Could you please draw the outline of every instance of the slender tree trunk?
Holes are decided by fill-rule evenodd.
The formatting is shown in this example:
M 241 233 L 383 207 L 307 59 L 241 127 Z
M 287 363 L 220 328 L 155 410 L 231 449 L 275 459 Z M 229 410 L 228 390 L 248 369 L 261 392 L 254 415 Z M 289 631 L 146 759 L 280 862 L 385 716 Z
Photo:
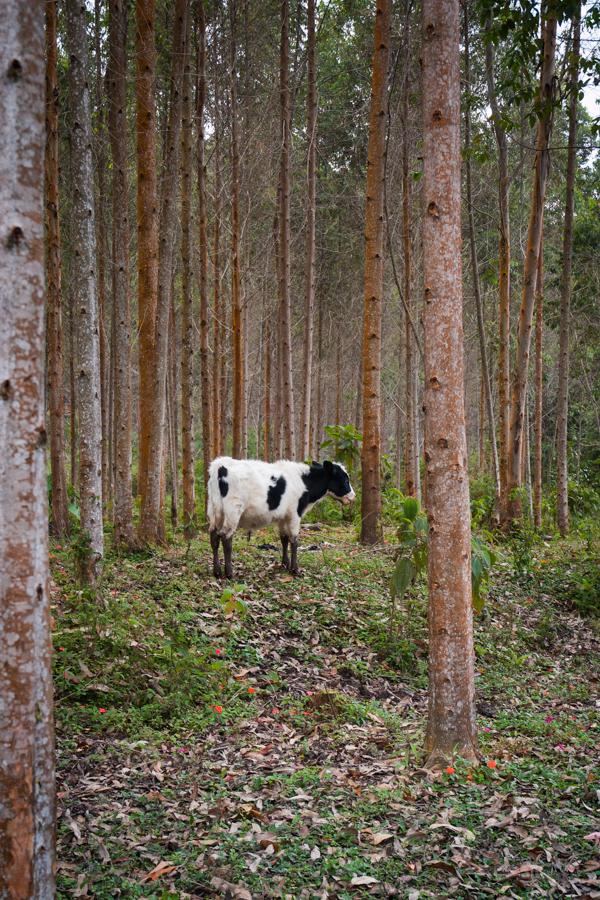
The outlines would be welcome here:
M 500 504 L 501 486 L 500 471 L 497 446 L 491 381 L 486 342 L 483 306 L 476 246 L 472 194 L 471 157 L 471 128 L 470 99 L 465 104 L 465 168 L 469 233 L 472 275 L 476 307 L 481 365 L 481 371 L 485 392 L 496 497 L 496 506 Z M 470 90 L 470 66 L 468 6 L 465 2 L 464 7 L 465 74 L 468 90 Z
M 164 524 L 161 497 L 161 482 L 163 470 L 163 444 L 165 425 L 169 324 L 172 286 L 173 259 L 172 242 L 176 227 L 177 193 L 178 188 L 183 70 L 186 57 L 186 36 L 188 0 L 176 0 L 174 16 L 170 97 L 163 166 L 164 171 L 161 189 L 161 210 L 159 243 L 158 294 L 156 313 L 153 361 L 152 369 L 153 415 L 149 431 L 149 457 L 147 465 L 145 491 L 142 497 L 140 520 L 140 536 L 144 542 L 153 543 L 164 540 Z
M 307 459 L 310 453 L 310 432 L 312 392 L 312 368 L 314 323 L 315 279 L 316 234 L 316 150 L 317 128 L 317 105 L 315 35 L 315 0 L 308 0 L 307 15 L 307 73 L 308 77 L 307 116 L 308 149 L 307 156 L 307 216 L 306 237 L 305 318 L 303 364 L 303 378 L 304 382 L 302 414 L 302 436 L 301 459 Z
M 542 525 L 542 437 L 543 431 L 542 422 L 543 386 L 543 309 L 544 287 L 543 252 L 543 239 L 540 248 L 536 281 L 535 304 L 536 308 L 535 361 L 535 405 L 534 428 L 534 462 L 533 485 L 533 520 L 536 528 L 540 529 Z
M 561 535 L 565 536 L 569 529 L 568 484 L 568 401 L 569 379 L 569 344 L 571 280 L 573 245 L 574 194 L 576 171 L 577 117 L 580 41 L 580 6 L 573 18 L 573 40 L 571 53 L 570 74 L 569 128 L 566 188 L 566 197 L 563 242 L 563 266 L 561 282 L 559 376 L 557 416 L 557 523 Z
M 289 76 L 289 0 L 281 0 L 280 88 L 280 121 L 281 125 L 280 208 L 279 222 L 280 234 L 280 295 L 282 332 L 281 339 L 281 353 L 282 405 L 285 454 L 290 459 L 294 458 L 296 448 L 295 442 L 291 322 L 291 303 L 290 236 L 291 122 Z
M 507 521 L 511 521 L 521 516 L 521 503 L 518 491 L 522 484 L 521 473 L 521 461 L 525 408 L 526 399 L 536 276 L 541 242 L 543 212 L 549 165 L 549 153 L 548 148 L 552 125 L 552 105 L 555 89 L 554 78 L 557 20 L 550 15 L 543 23 L 543 56 L 539 98 L 540 106 L 536 143 L 536 156 L 523 278 L 522 298 L 518 324 L 516 358 L 511 393 L 511 413 L 508 482 L 509 498 Z
M 425 366 L 425 451 L 427 504 L 429 524 L 429 706 L 426 744 L 430 767 L 457 755 L 473 761 L 478 759 L 476 735 L 474 692 L 474 661 L 470 559 L 470 513 L 465 425 L 461 262 L 460 55 L 459 0 L 423 0 L 423 126 L 424 130 L 423 235 Z
M 81 529 L 89 542 L 82 567 L 82 577 L 93 585 L 99 573 L 104 550 L 102 511 L 102 437 L 99 315 L 96 274 L 96 243 L 90 98 L 87 80 L 88 60 L 85 7 L 76 0 L 67 0 L 65 7 L 67 24 L 67 47 L 70 59 L 69 74 L 69 107 L 72 117 L 72 161 L 73 191 L 72 225 L 75 236 L 71 274 L 74 296 L 79 427 L 79 474 Z
M 57 75 L 57 0 L 46 0 L 46 125 L 45 178 L 46 300 L 48 423 L 52 485 L 52 529 L 59 538 L 69 532 L 68 503 L 65 463 L 63 329 L 61 287 L 61 261 L 59 212 L 58 105 L 59 101 Z
M 322 363 L 323 345 L 323 301 L 320 297 L 318 304 L 317 335 L 317 403 L 315 433 L 314 447 L 316 457 L 318 457 L 321 443 L 323 439 L 324 426 L 323 417 L 323 367 Z
M 480 375 L 479 408 L 479 430 L 478 470 L 482 475 L 485 471 L 486 466 L 485 451 L 485 406 L 486 402 L 485 379 L 482 368 Z
M 232 347 L 233 369 L 233 420 L 232 425 L 233 437 L 232 454 L 234 458 L 239 458 L 242 454 L 245 387 L 244 380 L 244 361 L 240 275 L 240 227 L 239 204 L 240 177 L 239 172 L 239 153 L 236 54 L 236 0 L 232 0 L 230 7 L 230 89 L 231 115 L 231 239 Z
M 70 451 L 70 483 L 73 490 L 78 493 L 79 487 L 79 471 L 77 449 L 78 440 L 77 429 L 77 395 L 75 375 L 75 356 L 76 352 L 75 329 L 74 295 L 71 285 L 67 289 L 67 295 L 69 310 L 69 372 L 70 394 L 70 414 L 69 429 Z
M 200 305 L 200 370 L 201 388 L 203 475 L 205 512 L 206 512 L 208 470 L 211 459 L 212 447 L 211 397 L 210 386 L 209 333 L 208 288 L 208 245 L 206 199 L 205 143 L 204 126 L 204 118 L 206 91 L 206 26 L 203 0 L 198 0 L 197 6 L 198 16 L 198 58 L 197 69 L 198 73 L 196 106 L 197 118 L 197 156 L 199 275 Z
M 175 287 L 175 266 L 173 270 L 169 318 L 169 332 L 167 361 L 166 424 L 166 436 L 168 440 L 168 455 L 171 478 L 171 521 L 173 532 L 177 528 L 179 513 L 179 482 L 178 473 L 179 443 L 178 438 L 179 432 L 177 398 L 177 372 L 178 368 L 177 351 L 177 327 L 174 303 Z
M 509 203 L 510 182 L 508 166 L 508 149 L 506 133 L 502 125 L 502 112 L 497 101 L 494 71 L 494 44 L 490 41 L 485 44 L 488 101 L 492 112 L 492 120 L 498 151 L 498 184 L 500 220 L 499 227 L 499 339 L 498 362 L 499 443 L 499 457 L 500 497 L 499 502 L 501 519 L 505 520 L 508 513 L 508 457 L 510 437 L 510 271 L 511 258 Z
M 366 193 L 364 303 L 362 360 L 363 364 L 363 421 L 361 539 L 362 543 L 373 544 L 381 539 L 380 512 L 381 507 L 380 484 L 381 422 L 381 333 L 384 263 L 384 197 L 385 135 L 388 98 L 387 76 L 388 72 L 391 9 L 390 0 L 377 0 L 375 22 L 369 127 Z
M 158 288 L 158 204 L 157 181 L 156 124 L 154 89 L 156 62 L 155 35 L 155 0 L 136 0 L 136 96 L 137 180 L 137 243 L 139 374 L 138 490 L 143 502 L 147 492 L 146 482 L 150 447 L 150 430 L 155 411 L 155 400 L 152 380 Z
M 191 223 L 192 181 L 192 120 L 190 60 L 192 55 L 188 53 L 184 69 L 182 111 L 181 222 L 182 294 L 181 317 L 181 416 L 183 511 L 183 528 L 186 539 L 191 540 L 196 533 L 195 514 L 194 412 L 193 401 L 194 367 L 193 313 L 192 304 Z M 188 24 L 188 40 L 191 31 Z
M 112 156 L 113 275 L 112 283 L 113 305 L 114 463 L 114 544 L 132 548 L 137 544 L 133 526 L 132 509 L 131 358 L 130 266 L 129 255 L 130 230 L 129 213 L 127 86 L 127 5 L 125 0 L 109 0 L 109 53 L 108 74 L 109 96 L 109 128 Z
M 0 896 L 9 900 L 53 900 L 55 893 L 55 797 L 50 626 L 50 600 L 48 592 L 48 518 L 45 451 L 44 368 L 44 4 L 27 0 L 5 0 L 0 6 L 0 43 L 3 53 L 3 84 L 0 93 L 0 219 L 4 227 L 0 248 L 0 581 L 0 643 L 3 649 L 0 670 Z
M 217 88 L 218 79 L 215 62 L 215 75 L 214 168 L 214 210 L 213 233 L 213 394 L 213 458 L 219 456 L 225 449 L 221 444 L 221 425 L 223 414 L 222 381 L 222 372 L 224 368 L 222 356 L 221 337 L 222 327 L 221 290 L 220 240 L 221 218 L 221 188 L 220 127 L 220 100 Z

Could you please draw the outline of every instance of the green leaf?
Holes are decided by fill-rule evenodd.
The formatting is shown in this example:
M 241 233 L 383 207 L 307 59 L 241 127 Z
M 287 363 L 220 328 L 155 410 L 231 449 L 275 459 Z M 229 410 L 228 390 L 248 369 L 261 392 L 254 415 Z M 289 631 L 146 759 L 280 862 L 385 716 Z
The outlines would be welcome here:
M 407 557 L 401 557 L 397 562 L 391 578 L 391 592 L 393 598 L 401 598 L 404 594 L 416 575 L 416 569 L 412 559 Z
M 418 514 L 419 510 L 419 503 L 417 499 L 412 497 L 407 497 L 403 503 L 403 508 L 404 516 L 411 521 L 415 520 Z

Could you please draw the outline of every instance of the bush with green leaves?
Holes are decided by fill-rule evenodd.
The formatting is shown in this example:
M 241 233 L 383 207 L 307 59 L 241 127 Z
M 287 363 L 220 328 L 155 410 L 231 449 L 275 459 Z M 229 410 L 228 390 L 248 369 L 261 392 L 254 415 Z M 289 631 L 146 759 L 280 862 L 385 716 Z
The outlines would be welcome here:
M 426 571 L 428 558 L 428 522 L 425 514 L 416 498 L 399 496 L 396 500 L 397 511 L 399 524 L 397 533 L 400 544 L 399 552 L 391 579 L 390 588 L 393 602 L 402 599 L 418 577 Z M 484 598 L 482 590 L 488 582 L 491 569 L 495 561 L 495 555 L 482 539 L 473 534 L 471 542 L 471 568 L 473 607 L 478 614 L 483 610 Z
M 327 436 L 321 445 L 321 449 L 344 465 L 352 477 L 360 459 L 362 440 L 362 435 L 352 424 L 348 425 L 327 425 L 324 429 Z

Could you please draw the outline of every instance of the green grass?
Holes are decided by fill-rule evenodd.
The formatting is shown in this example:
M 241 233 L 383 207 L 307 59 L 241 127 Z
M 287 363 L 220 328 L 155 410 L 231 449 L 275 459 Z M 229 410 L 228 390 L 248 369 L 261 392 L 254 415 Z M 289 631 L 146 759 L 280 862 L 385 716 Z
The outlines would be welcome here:
M 600 889 L 597 844 L 585 837 L 597 830 L 599 777 L 598 640 L 593 617 L 579 618 L 577 598 L 562 587 L 561 572 L 571 580 L 581 545 L 552 543 L 501 547 L 484 614 L 476 620 L 476 680 L 483 765 L 475 769 L 456 759 L 454 774 L 432 774 L 421 769 L 426 707 L 427 609 L 422 585 L 398 611 L 390 629 L 389 577 L 393 564 L 392 547 L 373 552 L 356 545 L 353 525 L 325 524 L 301 538 L 302 577 L 292 580 L 278 567 L 278 551 L 258 549 L 261 543 L 278 544 L 272 534 L 236 539 L 235 562 L 238 585 L 233 601 L 210 575 L 206 537 L 150 554 L 108 558 L 98 599 L 78 589 L 68 549 L 52 547 L 59 810 L 59 896 L 146 898 L 228 896 L 246 890 L 254 897 L 478 897 L 591 896 Z M 153 880 L 143 880 L 161 862 L 165 871 Z

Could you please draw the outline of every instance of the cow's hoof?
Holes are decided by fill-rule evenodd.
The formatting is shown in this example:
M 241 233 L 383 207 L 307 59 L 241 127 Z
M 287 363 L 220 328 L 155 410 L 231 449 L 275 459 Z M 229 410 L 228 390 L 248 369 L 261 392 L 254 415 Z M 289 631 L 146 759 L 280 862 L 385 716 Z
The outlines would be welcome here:
M 218 566 L 214 566 L 213 569 L 213 573 L 215 578 L 221 578 L 223 574 L 221 566 L 220 565 Z
M 295 567 L 290 569 L 290 573 L 293 575 L 297 576 L 301 574 L 301 569 L 300 571 L 299 567 Z
M 232 580 L 234 576 L 233 571 L 232 569 L 225 568 L 225 578 L 229 580 Z

